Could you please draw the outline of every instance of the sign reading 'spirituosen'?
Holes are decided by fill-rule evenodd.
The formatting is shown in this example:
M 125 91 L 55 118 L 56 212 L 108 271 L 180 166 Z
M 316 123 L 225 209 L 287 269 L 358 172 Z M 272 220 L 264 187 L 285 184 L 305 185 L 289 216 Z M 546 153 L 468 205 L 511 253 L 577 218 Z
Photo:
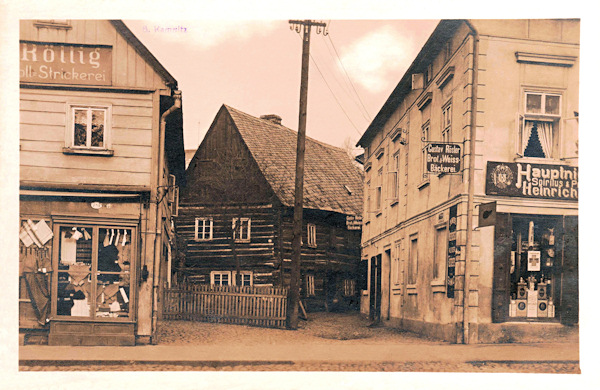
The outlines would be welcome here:
M 524 163 L 493 162 L 489 160 L 487 164 L 486 187 L 486 195 L 500 195 L 520 197 L 549 199 L 578 200 L 578 168 L 564 165 L 559 165 Z
M 91 85 L 112 85 L 112 47 L 108 46 L 73 45 L 68 44 L 20 41 L 20 82 L 27 82 L 62 84 Z

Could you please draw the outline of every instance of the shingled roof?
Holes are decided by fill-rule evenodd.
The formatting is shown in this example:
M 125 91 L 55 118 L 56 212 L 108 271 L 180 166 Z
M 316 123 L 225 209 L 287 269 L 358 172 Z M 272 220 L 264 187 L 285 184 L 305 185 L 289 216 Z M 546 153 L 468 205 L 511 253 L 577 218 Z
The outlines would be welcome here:
M 363 173 L 353 162 L 344 149 L 332 146 L 307 137 L 305 153 L 304 208 L 331 211 L 352 215 L 362 215 L 363 189 Z M 297 132 L 266 119 L 260 119 L 228 106 L 224 105 L 261 171 L 282 204 L 292 207 L 294 202 Z

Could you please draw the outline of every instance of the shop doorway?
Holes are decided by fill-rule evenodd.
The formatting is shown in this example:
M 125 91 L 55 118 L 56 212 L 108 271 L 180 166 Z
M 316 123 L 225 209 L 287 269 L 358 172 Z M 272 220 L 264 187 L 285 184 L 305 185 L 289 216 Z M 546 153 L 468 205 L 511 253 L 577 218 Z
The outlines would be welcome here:
M 370 287 L 370 305 L 369 316 L 370 320 L 374 323 L 380 322 L 381 316 L 381 262 L 382 258 L 381 254 L 371 257 Z

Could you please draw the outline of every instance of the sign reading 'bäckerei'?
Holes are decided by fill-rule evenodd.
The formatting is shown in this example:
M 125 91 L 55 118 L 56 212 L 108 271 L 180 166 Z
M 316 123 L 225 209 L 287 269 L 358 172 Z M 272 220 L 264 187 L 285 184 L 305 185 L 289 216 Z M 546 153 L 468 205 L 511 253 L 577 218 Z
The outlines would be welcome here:
M 96 85 L 107 86 L 112 84 L 112 47 L 96 45 L 77 45 L 57 43 L 49 43 L 20 41 L 20 82 L 80 85 Z
M 486 184 L 486 194 L 493 195 L 547 199 L 578 200 L 578 168 L 569 166 L 544 164 L 497 162 L 489 161 L 487 165 Z
M 442 143 L 430 143 L 425 147 L 426 157 L 426 164 L 427 172 L 432 173 L 448 173 L 452 174 L 456 173 L 460 173 L 461 165 L 461 148 L 460 144 Z

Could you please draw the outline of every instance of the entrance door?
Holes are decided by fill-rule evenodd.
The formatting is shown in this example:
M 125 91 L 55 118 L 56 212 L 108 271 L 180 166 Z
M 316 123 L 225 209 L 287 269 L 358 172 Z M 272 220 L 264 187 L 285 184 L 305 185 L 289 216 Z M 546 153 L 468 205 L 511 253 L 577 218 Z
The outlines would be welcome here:
M 381 255 L 378 255 L 371 258 L 370 288 L 370 305 L 369 316 L 372 321 L 377 322 L 380 320 L 381 310 Z

